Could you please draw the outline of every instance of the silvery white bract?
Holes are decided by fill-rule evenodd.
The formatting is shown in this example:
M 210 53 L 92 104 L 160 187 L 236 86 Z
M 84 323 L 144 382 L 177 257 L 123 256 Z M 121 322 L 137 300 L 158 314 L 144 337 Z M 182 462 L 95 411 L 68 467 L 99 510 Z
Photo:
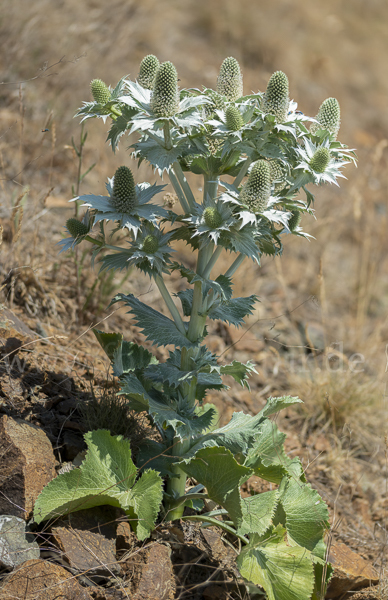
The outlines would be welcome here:
M 163 313 L 150 306 L 147 297 L 139 299 L 132 293 L 117 293 L 110 304 L 121 303 L 150 346 L 169 349 L 166 359 L 118 333 L 93 330 L 110 361 L 113 376 L 119 380 L 120 394 L 131 410 L 146 413 L 155 431 L 137 446 L 136 465 L 131 461 L 129 443 L 104 431 L 85 435 L 88 451 L 82 466 L 56 478 L 39 496 L 34 514 L 37 522 L 65 513 L 106 503 L 123 508 L 140 540 L 147 538 L 160 520 L 191 519 L 219 527 L 237 540 L 240 548 L 236 563 L 242 578 L 274 600 L 309 600 L 323 597 L 332 569 L 327 563 L 324 536 L 329 526 L 327 506 L 307 482 L 299 458 L 286 455 L 283 435 L 270 415 L 301 401 L 293 396 L 271 398 L 256 416 L 236 411 L 228 423 L 220 427 L 217 408 L 205 401 L 209 390 L 224 391 L 226 376 L 249 390 L 248 378 L 256 370 L 252 362 L 226 362 L 205 347 L 209 321 L 241 328 L 254 312 L 257 296 L 233 297 L 233 277 L 247 257 L 259 266 L 262 258 L 282 255 L 288 235 L 311 238 L 305 231 L 314 215 L 312 187 L 337 182 L 346 163 L 355 162 L 354 152 L 335 139 L 340 125 L 340 108 L 334 97 L 323 101 L 315 119 L 303 114 L 289 97 L 289 78 L 279 70 L 270 77 L 266 90 L 244 96 L 240 66 L 234 57 L 225 58 L 213 88 L 179 90 L 176 67 L 149 54 L 142 62 L 139 77 L 146 87 L 125 77 L 113 90 L 99 79 L 92 82 L 93 97 L 101 102 L 86 102 L 78 113 L 82 120 L 97 117 L 111 121 L 108 136 L 113 152 L 124 135 L 131 135 L 129 150 L 133 159 L 147 162 L 158 175 L 168 178 L 174 193 L 164 198 L 165 185 L 138 183 L 127 165 L 121 165 L 107 185 L 107 195 L 82 195 L 77 198 L 89 209 L 81 222 L 74 218 L 67 221 L 68 238 L 60 242 L 63 251 L 85 241 L 93 245 L 92 260 L 99 259 L 100 267 L 114 272 L 131 270 L 149 276 L 164 303 Z M 253 475 L 278 486 L 274 490 L 246 498 L 241 497 L 240 488 Z M 178 252 L 172 261 L 176 243 L 184 241 L 191 248 L 189 253 Z M 228 266 L 220 270 L 220 255 Z M 204 509 L 210 499 L 215 510 Z M 187 490 L 187 478 L 196 484 Z M 169 291 L 172 280 L 176 294 Z M 176 211 L 166 209 L 175 203 Z

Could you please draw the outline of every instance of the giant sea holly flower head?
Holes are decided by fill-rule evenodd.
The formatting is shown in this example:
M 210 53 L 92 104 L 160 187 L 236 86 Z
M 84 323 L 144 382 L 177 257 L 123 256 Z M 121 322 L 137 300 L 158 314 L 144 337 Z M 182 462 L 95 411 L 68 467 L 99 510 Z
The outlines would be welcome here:
M 168 61 L 161 64 L 155 75 L 155 81 L 152 94 L 151 105 L 155 115 L 162 117 L 167 117 L 172 116 L 178 111 L 179 107 L 178 76 L 175 66 L 170 62 Z
M 159 61 L 156 56 L 152 55 L 148 55 L 141 61 L 138 78 L 138 81 L 144 88 L 152 90 L 154 86 L 156 74 L 160 65 Z
M 268 201 L 270 197 L 271 189 L 271 171 L 268 161 L 260 159 L 254 164 L 250 172 L 247 180 L 240 193 L 239 199 L 241 203 L 246 205 L 253 213 L 261 213 L 266 209 Z
M 276 71 L 270 78 L 268 82 L 266 91 L 263 97 L 262 108 L 264 112 L 274 115 L 277 122 L 282 123 L 286 121 L 288 114 L 290 101 L 289 100 L 289 84 L 287 76 L 281 71 Z
M 149 203 L 150 199 L 164 189 L 165 185 L 151 185 L 148 183 L 143 183 L 135 185 L 132 173 L 127 166 L 122 166 L 117 169 L 113 178 L 108 180 L 107 186 L 108 196 L 86 195 L 82 195 L 72 200 L 82 200 L 84 204 L 94 211 L 94 222 L 104 221 L 114 221 L 119 222 L 121 227 L 126 227 L 132 232 L 135 238 L 141 227 L 141 218 L 156 224 L 158 217 L 166 217 L 168 214 L 164 208 Z
M 317 122 L 311 123 L 310 132 L 314 135 L 321 129 L 325 129 L 331 133 L 336 140 L 340 126 L 340 107 L 338 101 L 334 98 L 327 98 L 321 105 L 315 118 Z
M 217 81 L 217 93 L 226 97 L 230 101 L 235 101 L 243 95 L 243 90 L 242 75 L 238 61 L 232 57 L 227 57 L 222 63 Z

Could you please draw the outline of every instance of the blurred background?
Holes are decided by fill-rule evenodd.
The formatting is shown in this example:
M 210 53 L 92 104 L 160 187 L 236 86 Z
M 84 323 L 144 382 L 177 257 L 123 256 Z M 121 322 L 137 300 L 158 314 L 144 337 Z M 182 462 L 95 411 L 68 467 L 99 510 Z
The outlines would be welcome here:
M 338 533 L 377 562 L 386 536 L 388 502 L 387 483 L 387 425 L 386 379 L 388 332 L 387 204 L 388 86 L 386 67 L 388 52 L 388 4 L 382 0 L 327 0 L 321 3 L 304 0 L 253 1 L 249 0 L 119 0 L 55 0 L 2 0 L 0 6 L 1 81 L 0 90 L 0 217 L 3 229 L 0 263 L 3 306 L 22 311 L 30 327 L 38 333 L 66 335 L 65 347 L 96 363 L 99 353 L 87 328 L 101 318 L 100 328 L 137 333 L 119 311 L 107 319 L 107 305 L 116 290 L 146 295 L 146 301 L 158 308 L 158 296 L 146 279 L 132 271 L 125 279 L 99 276 L 90 269 L 90 258 L 80 252 L 59 257 L 55 245 L 62 237 L 64 221 L 75 213 L 68 201 L 76 193 L 104 193 L 104 183 L 122 163 L 137 171 L 125 148 L 135 140 L 123 139 L 115 156 L 105 142 L 107 130 L 101 120 L 88 120 L 83 131 L 89 134 L 82 144 L 79 120 L 72 117 L 84 101 L 91 101 L 89 82 L 98 77 L 113 87 L 124 74 L 135 80 L 141 59 L 152 52 L 162 61 L 171 60 L 177 68 L 181 87 L 215 87 L 219 67 L 226 56 L 234 56 L 240 63 L 244 78 L 244 93 L 263 91 L 272 72 L 282 70 L 289 76 L 291 96 L 305 114 L 315 116 L 322 101 L 334 95 L 340 103 L 342 118 L 339 140 L 358 151 L 359 167 L 347 166 L 340 188 L 325 185 L 316 190 L 316 218 L 306 217 L 302 227 L 316 238 L 310 242 L 289 235 L 282 259 L 263 258 L 261 269 L 247 261 L 236 277 L 235 295 L 259 294 L 261 302 L 244 331 L 214 325 L 208 343 L 223 360 L 250 359 L 257 363 L 258 375 L 253 378 L 251 395 L 232 386 L 221 402 L 216 393 L 210 400 L 218 402 L 225 420 L 236 408 L 256 412 L 268 395 L 298 394 L 306 404 L 282 418 L 289 431 L 290 450 L 304 455 L 305 464 L 315 461 L 308 474 L 327 500 L 357 532 L 342 525 Z M 154 181 L 158 177 L 142 165 L 135 179 Z M 183 244 L 177 251 L 190 262 L 190 251 Z M 79 174 L 95 165 L 80 183 Z M 170 281 L 171 289 L 179 289 L 179 280 Z M 192 180 L 195 191 L 201 185 Z

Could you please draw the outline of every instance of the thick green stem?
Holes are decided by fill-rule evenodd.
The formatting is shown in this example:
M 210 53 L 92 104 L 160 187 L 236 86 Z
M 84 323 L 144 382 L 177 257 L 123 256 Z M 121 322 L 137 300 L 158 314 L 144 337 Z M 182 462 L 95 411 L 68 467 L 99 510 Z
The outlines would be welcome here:
M 120 111 L 113 107 L 110 108 L 111 113 L 117 117 L 123 116 L 122 115 L 121 111 Z
M 233 275 L 245 259 L 247 255 L 241 254 L 239 254 L 239 255 L 232 264 L 226 272 L 224 276 L 231 278 Z
M 185 214 L 191 213 L 190 212 L 190 208 L 188 204 L 185 196 L 176 177 L 174 172 L 170 169 L 168 173 L 172 185 L 173 185 L 175 193 L 177 194 L 179 200 L 183 210 Z
M 95 239 L 91 237 L 88 235 L 86 235 L 84 239 L 84 240 L 89 242 L 95 245 L 102 246 L 103 244 L 103 242 Z
M 192 212 L 194 208 L 196 203 L 195 198 L 186 178 L 180 165 L 178 161 L 173 163 L 172 167 L 176 176 L 185 195 L 188 203 Z
M 188 330 L 187 337 L 191 342 L 198 342 L 198 348 L 182 348 L 181 357 L 181 370 L 186 371 L 192 369 L 191 359 L 195 359 L 198 352 L 200 338 L 202 337 L 206 321 L 206 315 L 203 310 L 202 281 L 196 281 L 194 285 L 192 308 Z M 168 517 L 172 520 L 181 518 L 184 510 L 184 503 L 178 506 L 173 506 L 173 501 L 185 494 L 186 475 L 178 466 L 174 466 L 174 471 L 180 478 L 170 478 L 167 488 L 168 493 L 173 499 L 171 502 L 171 509 L 168 513 Z M 204 270 L 208 267 L 213 255 L 214 243 L 209 243 L 206 247 L 199 250 L 198 254 L 197 273 L 202 275 Z M 217 194 L 218 184 L 218 178 L 214 176 L 210 177 L 205 176 L 204 187 L 204 199 L 215 199 Z M 190 406 L 194 407 L 196 396 L 196 380 L 194 377 L 190 384 L 184 385 L 181 388 L 182 393 L 186 398 Z M 172 456 L 183 456 L 190 447 L 190 439 L 186 439 L 180 442 L 177 438 L 172 451 Z M 184 187 L 184 181 L 180 178 L 180 185 Z M 180 176 L 178 167 L 177 176 Z
M 211 173 L 204 175 L 204 179 L 203 200 L 205 202 L 210 200 L 214 200 L 217 198 L 217 194 L 219 181 L 219 177 Z
M 178 310 L 173 301 L 165 285 L 163 278 L 158 274 L 155 278 L 155 282 L 172 316 L 177 327 L 182 334 L 186 336 L 186 329 L 183 322 Z
M 203 277 L 207 279 L 208 279 L 213 268 L 218 259 L 222 252 L 223 248 L 222 246 L 217 246 L 212 256 L 208 262 L 203 272 Z
M 242 181 L 242 180 L 246 174 L 249 167 L 252 162 L 252 159 L 248 157 L 244 162 L 240 170 L 233 183 L 236 188 L 238 188 Z

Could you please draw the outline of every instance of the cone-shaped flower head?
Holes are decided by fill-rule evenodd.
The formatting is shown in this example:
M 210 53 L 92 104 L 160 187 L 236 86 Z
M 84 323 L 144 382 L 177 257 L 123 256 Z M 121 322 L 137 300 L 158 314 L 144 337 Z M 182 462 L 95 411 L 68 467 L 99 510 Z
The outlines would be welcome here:
M 90 85 L 93 98 L 97 103 L 104 105 L 111 100 L 111 93 L 109 89 L 105 83 L 100 79 L 93 79 Z
M 218 211 L 216 207 L 208 207 L 204 210 L 203 215 L 203 217 L 206 225 L 211 228 L 214 229 L 218 228 L 222 223 L 223 222 L 223 218 L 219 211 Z
M 86 235 L 89 231 L 89 227 L 85 224 L 75 218 L 69 218 L 66 222 L 66 227 L 73 238 L 75 239 L 81 236 Z
M 114 177 L 113 187 L 111 199 L 111 203 L 117 211 L 123 213 L 130 212 L 134 208 L 136 201 L 136 193 L 134 179 L 131 170 L 125 166 L 121 166 L 116 171 Z
M 159 242 L 157 236 L 150 234 L 145 237 L 142 250 L 148 254 L 153 254 L 158 250 L 159 246 Z
M 323 173 L 326 169 L 329 164 L 330 160 L 330 153 L 329 149 L 325 147 L 321 147 L 316 150 L 309 163 L 310 168 L 317 173 Z
M 230 101 L 235 101 L 243 95 L 243 90 L 242 75 L 238 61 L 232 57 L 228 57 L 222 63 L 217 81 L 216 91 L 220 94 L 224 96 Z
M 240 202 L 244 203 L 249 207 L 251 211 L 256 213 L 263 212 L 267 206 L 268 200 L 270 196 L 271 184 L 271 173 L 268 161 L 264 160 L 258 160 L 253 166 L 246 182 L 241 191 L 239 198 Z
M 288 226 L 291 232 L 295 230 L 299 225 L 301 220 L 302 215 L 300 211 L 295 209 L 291 211 L 291 216 L 288 222 Z
M 289 108 L 289 84 L 287 76 L 281 71 L 277 71 L 270 77 L 265 94 L 264 94 L 262 107 L 264 111 L 275 116 L 277 122 L 281 123 L 285 121 L 287 117 Z
M 268 161 L 270 169 L 271 178 L 271 182 L 274 186 L 275 190 L 283 189 L 285 182 L 286 170 L 283 164 L 280 160 L 276 159 L 269 159 Z
M 236 106 L 231 105 L 226 109 L 225 114 L 226 120 L 226 124 L 229 130 L 233 131 L 237 131 L 243 126 L 244 122 L 243 118 L 239 110 Z
M 284 178 L 285 174 L 285 169 L 281 161 L 277 159 L 269 159 L 268 161 L 270 169 L 271 177 L 271 181 L 275 181 Z
M 151 104 L 155 114 L 160 117 L 168 117 L 172 116 L 177 112 L 179 105 L 178 80 L 177 72 L 175 66 L 170 62 L 164 62 L 159 67 L 156 73 Z
M 159 61 L 155 55 L 150 54 L 144 57 L 140 65 L 139 73 L 138 77 L 138 81 L 144 88 L 152 90 L 153 88 L 157 71 L 160 65 Z
M 336 140 L 340 126 L 340 107 L 337 99 L 333 98 L 327 98 L 321 105 L 315 119 L 319 122 L 317 123 L 313 123 L 310 128 L 311 133 L 315 134 L 320 128 L 328 130 L 334 137 Z

